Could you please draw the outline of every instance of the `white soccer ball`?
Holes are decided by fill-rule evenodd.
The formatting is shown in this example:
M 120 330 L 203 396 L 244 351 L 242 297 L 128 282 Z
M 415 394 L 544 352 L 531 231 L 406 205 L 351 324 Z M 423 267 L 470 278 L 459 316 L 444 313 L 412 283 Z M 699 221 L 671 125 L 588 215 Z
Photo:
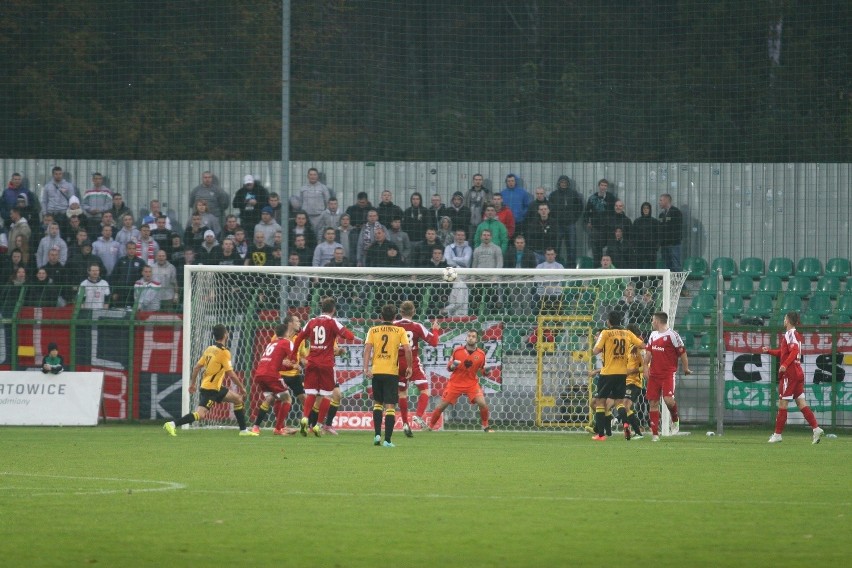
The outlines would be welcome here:
M 458 275 L 457 270 L 453 267 L 446 267 L 443 272 L 443 280 L 447 282 L 453 282 L 457 279 Z

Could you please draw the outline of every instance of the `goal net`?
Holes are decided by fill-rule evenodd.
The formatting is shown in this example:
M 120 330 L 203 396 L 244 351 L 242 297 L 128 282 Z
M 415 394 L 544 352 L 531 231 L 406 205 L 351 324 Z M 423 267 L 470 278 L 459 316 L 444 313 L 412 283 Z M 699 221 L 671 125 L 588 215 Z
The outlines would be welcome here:
M 580 270 L 458 269 L 455 282 L 445 282 L 442 269 L 371 269 L 372 274 L 353 268 L 186 266 L 184 301 L 184 332 L 183 373 L 184 381 L 183 412 L 196 407 L 197 395 L 188 394 L 189 371 L 212 340 L 211 327 L 221 323 L 229 328 L 233 366 L 247 385 L 247 410 L 252 420 L 263 394 L 253 387 L 251 374 L 275 327 L 287 313 L 296 313 L 303 322 L 319 313 L 320 298 L 331 296 L 337 300 L 337 318 L 358 337 L 356 341 L 340 341 L 344 354 L 336 358 L 336 379 L 343 397 L 333 425 L 340 429 L 372 429 L 371 381 L 362 374 L 362 339 L 378 319 L 381 306 L 411 300 L 416 308 L 415 320 L 429 327 L 435 321 L 441 330 L 437 347 L 420 343 L 420 359 L 428 382 L 430 398 L 425 419 L 437 403 L 448 381 L 447 363 L 454 346 L 464 343 L 467 330 L 478 330 L 487 360 L 481 383 L 491 410 L 491 424 L 500 429 L 521 431 L 542 430 L 583 431 L 590 421 L 590 371 L 595 365 L 591 351 L 597 332 L 605 327 L 606 314 L 615 309 L 624 313 L 624 323 L 636 323 L 647 338 L 654 311 L 665 310 L 673 320 L 686 274 L 659 270 Z M 443 429 L 480 429 L 478 410 L 463 399 L 443 413 Z M 236 423 L 229 405 L 217 405 L 199 427 L 233 427 Z M 295 426 L 303 410 L 296 401 L 286 423 Z M 421 391 L 412 383 L 409 389 L 411 416 Z M 645 407 L 639 404 L 640 418 L 646 419 Z

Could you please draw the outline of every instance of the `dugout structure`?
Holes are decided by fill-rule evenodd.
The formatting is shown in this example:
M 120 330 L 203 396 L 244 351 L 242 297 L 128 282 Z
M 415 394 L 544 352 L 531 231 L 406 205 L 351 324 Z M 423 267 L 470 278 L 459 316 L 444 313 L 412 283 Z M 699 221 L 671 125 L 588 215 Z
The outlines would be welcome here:
M 230 348 L 235 371 L 243 377 L 248 389 L 248 407 L 252 416 L 262 395 L 252 386 L 251 373 L 276 324 L 288 313 L 296 313 L 304 321 L 319 314 L 320 299 L 332 295 L 338 302 L 337 318 L 362 340 L 368 328 L 377 322 L 381 305 L 411 300 L 417 308 L 416 320 L 429 327 L 434 320 L 441 327 L 441 340 L 437 347 L 420 344 L 420 357 L 432 396 L 428 409 L 434 408 L 448 380 L 447 363 L 454 347 L 462 343 L 469 328 L 479 331 L 488 362 L 480 382 L 491 409 L 491 421 L 497 428 L 516 431 L 551 430 L 580 432 L 588 422 L 589 372 L 595 363 L 590 354 L 596 332 L 603 327 L 608 312 L 617 308 L 648 333 L 652 312 L 664 309 L 673 320 L 685 274 L 659 270 L 581 270 L 459 269 L 456 282 L 444 282 L 441 269 L 186 266 L 185 271 L 182 411 L 189 412 L 197 403 L 197 394 L 192 396 L 187 391 L 191 368 L 211 341 L 211 328 L 220 322 L 230 328 Z M 339 428 L 372 429 L 369 381 L 362 374 L 362 343 L 345 341 L 340 344 L 346 353 L 336 359 L 336 376 L 343 398 L 336 420 Z M 464 399 L 444 413 L 443 429 L 479 430 L 478 412 Z M 200 426 L 230 427 L 235 425 L 229 408 L 220 404 Z M 301 414 L 297 403 L 287 422 L 292 425 Z M 419 390 L 410 384 L 411 409 Z

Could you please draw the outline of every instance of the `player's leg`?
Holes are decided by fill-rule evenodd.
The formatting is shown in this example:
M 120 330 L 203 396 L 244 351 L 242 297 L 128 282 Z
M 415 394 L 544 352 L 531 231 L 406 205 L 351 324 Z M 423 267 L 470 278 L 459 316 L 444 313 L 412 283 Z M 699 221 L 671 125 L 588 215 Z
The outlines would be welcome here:
M 300 434 L 306 437 L 309 426 L 309 418 L 315 402 L 319 396 L 320 385 L 318 369 L 315 365 L 308 364 L 305 370 L 304 383 L 305 398 L 302 402 L 302 412 L 303 416 L 300 421 Z
M 267 418 L 273 405 L 274 398 L 273 393 L 265 393 L 263 400 L 259 406 L 255 420 L 253 424 L 252 431 L 259 433 L 260 431 L 260 426 Z
M 274 409 L 275 413 L 275 426 L 273 432 L 274 435 L 287 435 L 288 433 L 285 427 L 285 423 L 292 407 L 292 396 L 289 391 L 282 393 L 280 397 L 275 403 Z
M 420 380 L 416 380 L 415 383 L 419 391 L 414 419 L 415 422 L 422 427 L 425 427 L 425 422 L 423 418 L 428 407 L 430 392 L 428 381 L 424 379 Z
M 207 407 L 199 405 L 194 412 L 189 413 L 173 421 L 168 421 L 163 425 L 163 429 L 171 436 L 177 436 L 176 428 L 186 424 L 190 424 L 196 421 L 203 420 L 207 413 Z M 210 404 L 211 406 L 216 403 L 211 400 Z
M 380 377 L 374 374 L 372 378 L 373 406 L 374 445 L 379 446 L 382 440 L 381 434 L 384 404 L 382 387 Z
M 774 431 L 768 442 L 773 443 L 782 441 L 782 435 L 785 428 L 788 416 L 788 410 L 789 402 L 794 400 L 795 390 L 794 380 L 789 373 L 779 373 L 778 394 L 779 398 Z
M 323 422 L 323 430 L 328 433 L 333 435 L 337 435 L 337 431 L 333 427 L 333 422 L 337 412 L 339 409 L 342 398 L 342 394 L 339 386 L 335 386 L 332 392 L 328 411 Z
M 662 386 L 660 380 L 651 376 L 648 380 L 646 396 L 649 404 L 649 420 L 652 437 L 658 439 L 659 434 L 660 414 L 660 405 L 659 401 L 662 394 Z
M 477 389 L 478 391 L 471 400 L 475 404 L 479 407 L 480 417 L 482 426 L 484 432 L 493 432 L 493 428 L 490 427 L 489 422 L 489 408 L 485 400 L 484 395 L 480 389 Z
M 451 404 L 455 404 L 461 394 L 456 392 L 451 387 L 447 387 L 441 400 L 431 414 L 431 416 L 427 427 L 430 431 L 435 429 L 442 414 L 447 407 Z
M 408 386 L 408 381 L 401 376 L 398 383 L 398 404 L 402 421 L 404 426 L 409 424 Z
M 597 441 L 601 441 L 606 439 L 606 428 L 605 424 L 606 416 L 606 401 L 608 397 L 609 385 L 609 377 L 604 375 L 599 375 L 596 382 L 597 391 L 594 396 L 595 402 L 595 419 L 594 424 L 595 436 L 592 438 Z
M 247 425 L 245 409 L 245 404 L 243 398 L 235 392 L 228 390 L 224 397 L 224 401 L 232 404 L 234 414 L 238 424 L 239 430 L 239 435 L 243 436 L 254 435 L 254 436 L 259 435 L 256 433 L 247 429 Z
M 795 380 L 792 393 L 797 406 L 805 419 L 811 428 L 813 433 L 812 444 L 818 444 L 824 432 L 819 425 L 813 412 L 808 405 L 804 393 L 804 377 L 803 372 L 791 369 L 791 373 Z

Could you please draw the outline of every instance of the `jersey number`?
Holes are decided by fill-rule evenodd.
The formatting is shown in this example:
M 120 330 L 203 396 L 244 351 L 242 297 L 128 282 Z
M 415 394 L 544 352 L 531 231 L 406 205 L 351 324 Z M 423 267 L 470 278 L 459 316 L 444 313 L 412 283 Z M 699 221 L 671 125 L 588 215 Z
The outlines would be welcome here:
M 615 339 L 613 343 L 614 343 L 614 356 L 623 357 L 626 352 L 626 339 Z
M 324 345 L 326 338 L 326 331 L 324 327 L 318 326 L 313 328 L 313 341 L 315 345 Z
M 271 355 L 274 350 L 276 346 L 276 343 L 270 343 L 265 350 L 263 354 L 263 356 L 267 357 Z
M 413 349 L 414 343 L 414 336 L 412 331 L 406 331 L 406 332 L 408 339 L 409 345 L 413 346 L 412 347 Z
M 381 337 L 382 342 L 381 351 L 382 354 L 385 355 L 388 353 L 387 350 L 387 345 L 389 340 L 389 336 L 387 334 L 383 334 Z

